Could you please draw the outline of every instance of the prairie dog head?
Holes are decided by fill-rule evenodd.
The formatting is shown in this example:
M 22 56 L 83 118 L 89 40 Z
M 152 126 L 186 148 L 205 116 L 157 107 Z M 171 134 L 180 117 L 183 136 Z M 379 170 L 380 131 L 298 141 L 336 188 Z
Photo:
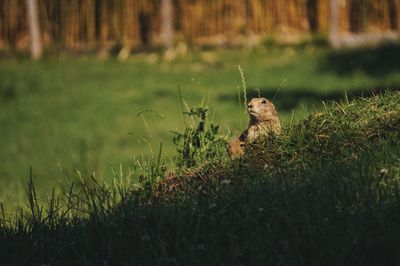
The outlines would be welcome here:
M 252 122 L 260 123 L 261 122 L 265 122 L 278 119 L 278 115 L 274 105 L 273 106 L 272 102 L 263 97 L 261 98 L 253 98 L 248 104 L 248 106 L 247 110 L 249 115 Z

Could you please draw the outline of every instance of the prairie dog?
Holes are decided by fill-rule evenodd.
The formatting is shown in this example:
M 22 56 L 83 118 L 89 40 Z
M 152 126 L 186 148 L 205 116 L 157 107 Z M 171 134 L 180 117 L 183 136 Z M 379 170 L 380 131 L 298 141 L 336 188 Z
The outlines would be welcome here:
M 265 98 L 253 98 L 248 104 L 247 110 L 250 118 L 249 125 L 248 127 L 239 137 L 232 140 L 228 143 L 228 150 L 229 156 L 233 159 L 238 158 L 244 155 L 244 147 L 247 142 L 251 142 L 255 140 L 259 136 L 265 135 L 269 132 L 274 132 L 275 134 L 279 134 L 281 129 L 281 124 L 277 112 L 273 103 Z

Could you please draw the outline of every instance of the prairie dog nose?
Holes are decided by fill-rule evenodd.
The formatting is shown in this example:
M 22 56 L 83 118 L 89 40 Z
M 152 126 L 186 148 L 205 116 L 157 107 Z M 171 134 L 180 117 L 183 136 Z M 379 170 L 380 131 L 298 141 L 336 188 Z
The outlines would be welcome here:
M 249 103 L 248 108 L 252 108 L 253 106 L 254 105 L 250 104 Z

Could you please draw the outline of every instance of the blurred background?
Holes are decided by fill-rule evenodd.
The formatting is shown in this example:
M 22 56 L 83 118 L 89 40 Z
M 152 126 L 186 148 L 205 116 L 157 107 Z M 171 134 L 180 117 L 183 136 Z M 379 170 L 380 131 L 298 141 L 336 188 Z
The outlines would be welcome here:
M 0 0 L 0 202 L 14 201 L 23 192 L 32 166 L 35 183 L 45 192 L 66 177 L 77 178 L 77 169 L 86 177 L 92 173 L 107 178 L 121 166 L 128 169 L 139 157 L 155 154 L 162 141 L 164 157 L 173 156 L 174 148 L 171 130 L 182 130 L 184 126 L 177 87 L 188 105 L 194 105 L 206 100 L 213 113 L 212 120 L 220 126 L 220 133 L 232 137 L 247 127 L 247 117 L 243 103 L 243 81 L 237 65 L 243 69 L 248 98 L 260 95 L 273 99 L 284 125 L 304 117 L 311 110 L 320 109 L 322 101 L 350 98 L 390 90 L 398 90 L 400 85 L 400 0 L 143 0 Z

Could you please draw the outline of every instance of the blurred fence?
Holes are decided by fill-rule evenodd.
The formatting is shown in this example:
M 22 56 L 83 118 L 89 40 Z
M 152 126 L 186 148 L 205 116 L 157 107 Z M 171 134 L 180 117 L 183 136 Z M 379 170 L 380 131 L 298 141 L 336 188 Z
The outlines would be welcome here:
M 173 26 L 175 39 L 198 44 L 213 42 L 228 44 L 234 43 L 242 36 L 264 36 L 273 35 L 292 36 L 314 32 L 326 33 L 329 28 L 329 0 L 173 0 Z M 161 40 L 161 0 L 38 0 L 41 34 L 44 46 L 48 50 L 61 51 L 76 50 L 107 49 L 117 44 L 130 48 L 159 45 Z M 339 32 L 382 32 L 400 29 L 400 0 L 337 0 L 339 8 Z M 29 35 L 26 11 L 26 0 L 0 0 L 0 48 L 9 52 L 27 49 L 29 45 Z

